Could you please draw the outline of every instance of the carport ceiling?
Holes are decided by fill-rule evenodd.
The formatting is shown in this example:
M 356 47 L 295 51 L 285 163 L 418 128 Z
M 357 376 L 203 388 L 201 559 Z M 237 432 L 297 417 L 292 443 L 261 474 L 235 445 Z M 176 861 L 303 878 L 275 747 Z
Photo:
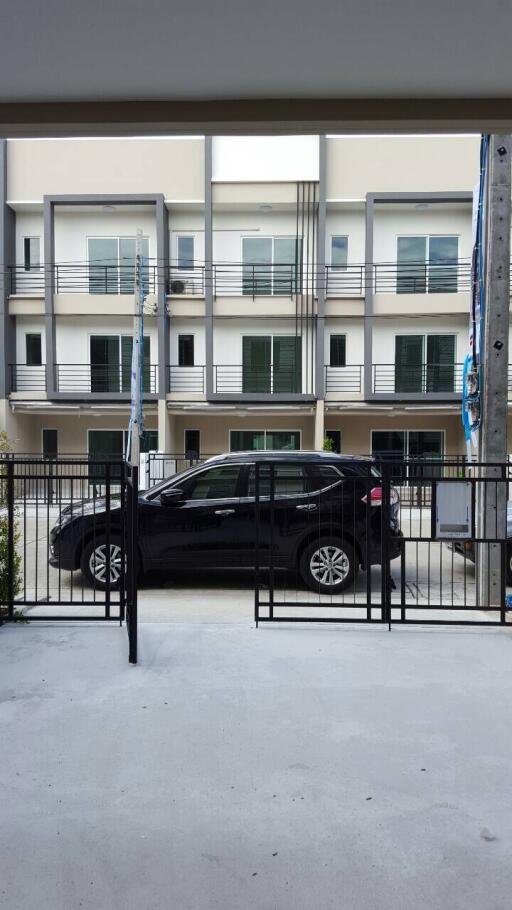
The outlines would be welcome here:
M 310 128 L 392 128 L 406 119 L 410 125 L 449 128 L 452 117 L 458 130 L 488 118 L 497 129 L 509 125 L 512 72 L 510 64 L 511 4 L 506 0 L 433 0 L 422 4 L 404 0 L 257 0 L 224 0 L 218 4 L 207 0 L 111 0 L 86 4 L 73 0 L 24 0 L 23 4 L 3 3 L 0 36 L 0 119 L 3 134 L 20 135 L 45 122 L 76 132 L 72 125 L 88 125 L 86 132 L 105 132 L 108 124 L 120 131 L 181 129 L 245 130 L 248 125 L 261 132 L 266 124 L 280 129 Z

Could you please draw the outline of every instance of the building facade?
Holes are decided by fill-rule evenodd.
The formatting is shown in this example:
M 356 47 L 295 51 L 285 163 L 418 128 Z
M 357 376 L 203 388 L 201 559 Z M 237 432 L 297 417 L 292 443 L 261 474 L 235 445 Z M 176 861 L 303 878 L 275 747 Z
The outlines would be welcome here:
M 320 448 L 326 435 L 343 452 L 427 456 L 464 454 L 460 413 L 461 365 L 467 351 L 473 190 L 478 178 L 479 137 L 362 137 L 182 138 L 32 140 L 3 140 L 0 148 L 2 344 L 0 350 L 0 421 L 19 453 L 114 455 L 122 453 L 129 415 L 135 236 L 142 230 L 145 261 L 144 448 L 182 457 L 203 457 L 225 451 L 260 448 Z

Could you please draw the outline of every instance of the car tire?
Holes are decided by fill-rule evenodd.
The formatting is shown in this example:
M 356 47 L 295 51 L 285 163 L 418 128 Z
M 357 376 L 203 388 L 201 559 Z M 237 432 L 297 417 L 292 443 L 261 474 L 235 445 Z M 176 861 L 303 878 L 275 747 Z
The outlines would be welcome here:
M 83 549 L 80 562 L 80 567 L 85 578 L 90 585 L 98 590 L 107 590 L 106 565 L 107 539 L 105 535 L 97 535 L 90 540 Z M 110 590 L 116 590 L 120 587 L 121 569 L 121 538 L 114 534 L 110 534 Z
M 506 563 L 506 582 L 507 586 L 512 586 L 512 546 L 507 546 L 506 557 L 507 562 Z
M 299 563 L 299 570 L 302 578 L 307 587 L 316 593 L 329 594 L 337 594 L 353 585 L 358 569 L 354 547 L 349 542 L 333 537 L 326 536 L 307 545 L 301 555 Z

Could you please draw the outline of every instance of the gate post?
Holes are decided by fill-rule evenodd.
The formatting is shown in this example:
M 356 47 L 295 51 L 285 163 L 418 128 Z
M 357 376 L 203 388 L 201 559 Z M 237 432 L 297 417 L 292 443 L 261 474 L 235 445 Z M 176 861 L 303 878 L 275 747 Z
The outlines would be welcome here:
M 7 520 L 8 524 L 7 533 L 7 582 L 8 620 L 14 620 L 14 566 L 15 556 L 14 549 L 15 545 L 14 522 L 14 463 L 11 457 L 7 462 Z
M 137 664 L 137 629 L 138 615 L 137 592 L 138 552 L 137 540 L 138 522 L 138 466 L 132 466 L 130 470 L 130 479 L 127 485 L 127 551 L 126 555 L 127 563 L 127 606 L 126 611 L 129 646 L 129 663 Z
M 382 491 L 381 504 L 381 587 L 382 617 L 383 621 L 388 623 L 388 629 L 391 630 L 391 573 L 389 544 L 390 526 L 390 489 L 392 472 L 391 467 L 384 461 L 382 464 L 382 482 L 381 487 Z

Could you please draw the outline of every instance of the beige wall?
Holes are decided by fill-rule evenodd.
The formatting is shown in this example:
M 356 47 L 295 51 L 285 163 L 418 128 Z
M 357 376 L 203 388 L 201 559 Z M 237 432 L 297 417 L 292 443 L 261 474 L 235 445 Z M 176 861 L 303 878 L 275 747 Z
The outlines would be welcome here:
M 432 416 L 411 416 L 404 414 L 381 416 L 354 415 L 348 412 L 337 414 L 327 412 L 325 419 L 325 428 L 341 430 L 341 445 L 343 453 L 352 454 L 368 454 L 371 450 L 371 430 L 385 430 L 389 431 L 412 430 L 445 430 L 445 454 L 450 455 L 465 454 L 465 446 L 461 421 L 459 415 Z
M 164 138 L 152 139 L 123 139 L 33 140 L 9 140 L 8 145 L 8 200 L 13 201 L 41 201 L 44 194 L 72 194 L 163 193 L 168 200 L 199 201 L 204 200 L 204 142 L 202 138 L 179 139 Z
M 42 453 L 42 428 L 54 429 L 58 430 L 58 440 L 59 456 L 87 453 L 87 430 L 92 429 L 126 429 L 128 424 L 128 411 L 122 416 L 116 414 L 100 417 L 78 412 L 68 415 L 58 414 L 29 414 L 18 412 L 7 414 L 7 429 L 15 450 L 21 453 Z M 145 425 L 147 429 L 157 429 L 157 413 L 147 414 Z
M 229 451 L 229 430 L 256 430 L 260 429 L 291 430 L 300 430 L 302 434 L 301 439 L 303 448 L 312 449 L 314 442 L 314 416 L 281 416 L 277 414 L 268 417 L 248 414 L 245 418 L 225 416 L 179 415 L 169 417 L 172 424 L 172 435 L 175 447 L 175 453 L 180 455 L 184 450 L 184 429 L 196 429 L 201 431 L 201 452 L 207 454 L 219 454 Z
M 479 136 L 379 137 L 330 138 L 327 143 L 327 199 L 363 199 L 368 192 L 415 192 L 472 191 L 479 175 Z

